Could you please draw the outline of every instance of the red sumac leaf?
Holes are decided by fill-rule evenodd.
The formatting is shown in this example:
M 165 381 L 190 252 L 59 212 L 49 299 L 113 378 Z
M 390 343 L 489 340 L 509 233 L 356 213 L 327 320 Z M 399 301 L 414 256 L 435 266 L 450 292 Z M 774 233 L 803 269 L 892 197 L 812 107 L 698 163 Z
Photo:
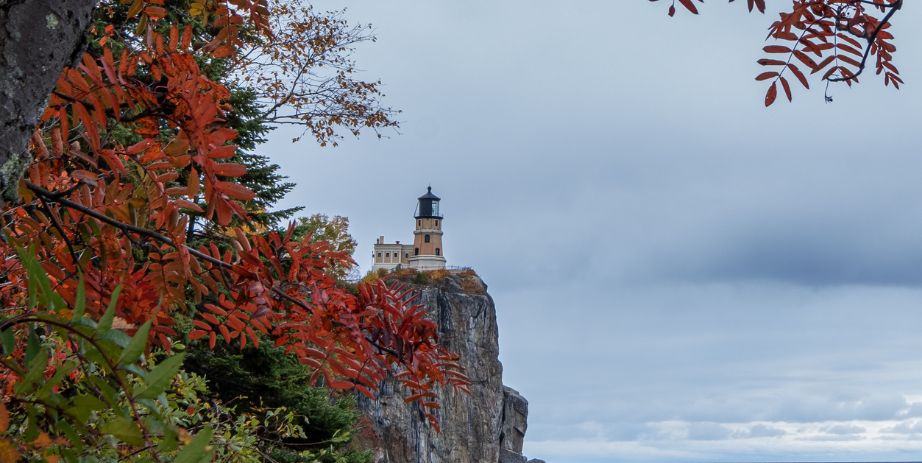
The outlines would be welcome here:
M 782 76 L 779 79 L 782 85 L 782 87 L 789 101 L 792 101 L 792 95 L 790 87 L 788 82 L 786 78 Z
M 790 53 L 791 49 L 785 46 L 775 45 L 764 46 L 763 50 L 768 53 Z
M 205 211 L 197 204 L 193 202 L 187 200 L 181 199 L 174 199 L 173 202 L 175 206 L 193 211 L 199 213 L 204 213 Z
M 87 136 L 87 139 L 94 151 L 98 151 L 100 148 L 100 143 L 99 132 L 95 122 L 83 104 L 77 102 L 72 105 L 74 114 L 74 118 L 82 122 Z
M 809 83 L 806 77 L 794 63 L 788 63 L 788 67 L 795 76 L 801 83 L 805 88 L 809 89 Z
M 790 31 L 785 31 L 781 30 L 783 31 L 776 32 L 771 36 L 775 37 L 773 38 L 785 40 L 794 41 L 798 40 L 798 36 Z
M 160 19 L 166 17 L 167 13 L 166 9 L 161 7 L 153 6 L 148 6 L 144 9 L 144 13 L 153 19 Z
M 233 157 L 236 154 L 237 148 L 235 145 L 224 145 L 216 148 L 207 153 L 207 157 L 214 159 L 224 159 Z
M 221 163 L 215 165 L 213 171 L 216 175 L 231 177 L 237 177 L 245 175 L 246 171 L 246 167 L 240 164 L 234 163 Z
M 694 14 L 698 14 L 698 11 L 692 0 L 680 0 L 680 3 L 687 9 Z
M 226 194 L 231 198 L 244 201 L 249 201 L 255 198 L 255 193 L 246 187 L 237 183 L 220 181 L 215 184 L 216 189 Z
M 209 304 L 204 304 L 204 307 L 215 314 L 221 316 L 226 316 L 227 312 L 223 309 L 216 305 L 208 303 Z
M 767 107 L 774 103 L 776 99 L 777 95 L 777 82 L 773 82 L 769 88 L 766 94 L 765 99 L 765 106 Z
M 834 55 L 830 55 L 816 65 L 816 66 L 811 72 L 811 74 L 818 72 L 827 66 L 833 61 L 835 57 Z
M 330 388 L 340 390 L 347 390 L 352 389 L 354 386 L 353 382 L 334 379 L 331 378 L 327 383 Z
M 226 319 L 226 324 L 232 328 L 236 331 L 239 332 L 244 330 L 245 326 L 241 320 L 235 316 L 231 315 Z
M 794 54 L 797 58 L 807 66 L 812 69 L 816 67 L 817 63 L 805 53 L 799 50 L 795 50 Z

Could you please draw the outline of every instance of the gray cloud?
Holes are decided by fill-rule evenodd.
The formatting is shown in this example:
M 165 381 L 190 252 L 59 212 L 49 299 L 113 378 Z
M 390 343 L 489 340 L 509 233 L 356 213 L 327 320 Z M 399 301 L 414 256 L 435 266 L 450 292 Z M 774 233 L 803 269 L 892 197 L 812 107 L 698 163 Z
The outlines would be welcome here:
M 725 426 L 717 423 L 693 423 L 688 426 L 687 434 L 687 438 L 691 440 L 721 440 L 730 438 L 733 434 L 733 431 Z
M 702 16 L 667 19 L 660 4 L 594 0 L 582 3 L 472 0 L 464 3 L 403 0 L 392 2 L 354 2 L 346 15 L 359 22 L 374 22 L 380 41 L 359 50 L 359 65 L 384 81 L 389 102 L 403 110 L 401 133 L 380 141 L 371 136 L 346 141 L 335 151 L 287 143 L 293 133 L 280 129 L 266 148 L 300 186 L 283 206 L 304 205 L 311 211 L 348 215 L 360 244 L 356 257 L 366 268 L 374 237 L 409 240 L 415 199 L 429 182 L 443 199 L 446 256 L 452 264 L 473 265 L 486 280 L 498 305 L 504 378 L 530 399 L 528 442 L 554 463 L 605 461 L 737 461 L 793 460 L 812 455 L 829 460 L 896 460 L 919 451 L 893 426 L 886 443 L 842 433 L 844 441 L 799 441 L 798 432 L 753 422 L 812 423 L 897 420 L 919 415 L 913 398 L 922 395 L 922 271 L 922 155 L 917 117 L 922 85 L 908 85 L 898 93 L 870 79 L 854 89 L 832 88 L 836 103 L 824 104 L 821 90 L 796 91 L 795 102 L 764 110 L 760 104 L 764 86 L 752 81 L 769 17 L 745 14 L 737 4 L 708 3 Z M 898 63 L 908 83 L 922 82 L 922 40 L 901 22 Z M 711 423 L 664 432 L 651 422 Z M 691 440 L 719 436 L 731 426 L 736 434 L 722 440 Z M 318 7 L 342 7 L 340 0 L 321 0 Z M 857 127 L 855 114 L 871 124 Z
M 782 429 L 768 425 L 761 424 L 757 424 L 752 426 L 743 434 L 739 437 L 763 438 L 761 437 L 780 437 L 784 436 L 788 433 Z
M 855 425 L 845 424 L 840 424 L 826 427 L 823 431 L 829 434 L 840 435 L 851 435 L 862 434 L 868 431 L 864 427 Z
M 905 421 L 891 427 L 886 428 L 882 431 L 885 433 L 896 434 L 918 435 L 922 434 L 922 421 L 914 420 L 910 421 Z

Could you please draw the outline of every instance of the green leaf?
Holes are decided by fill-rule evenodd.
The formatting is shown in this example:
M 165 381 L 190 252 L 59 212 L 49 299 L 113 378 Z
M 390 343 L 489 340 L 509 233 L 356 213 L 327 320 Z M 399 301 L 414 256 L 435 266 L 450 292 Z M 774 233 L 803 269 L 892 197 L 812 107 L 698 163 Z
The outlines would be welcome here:
M 38 436 L 40 431 L 37 425 L 37 417 L 39 413 L 34 405 L 30 404 L 25 406 L 27 415 L 27 421 L 26 428 L 22 435 L 23 441 L 29 442 L 35 440 Z
M 119 352 L 128 346 L 132 338 L 124 332 L 119 329 L 111 329 L 98 338 L 101 340 L 107 341 L 113 344 L 117 347 Z
M 68 306 L 66 302 L 60 294 L 56 291 L 52 291 L 49 295 L 49 303 L 48 307 L 53 311 L 57 312 L 58 310 L 67 308 Z
M 179 440 L 178 434 L 174 426 L 166 426 L 163 431 L 163 435 L 159 444 L 158 447 L 162 452 L 171 452 L 177 449 L 179 445 Z
M 102 400 L 106 401 L 108 406 L 112 407 L 119 403 L 119 395 L 115 388 L 111 385 L 107 379 L 97 375 L 88 376 L 88 381 L 98 390 L 101 395 L 98 397 Z
M 12 327 L 0 332 L 0 342 L 2 342 L 3 351 L 5 355 L 12 355 L 15 348 L 15 338 Z
M 104 433 L 111 435 L 122 441 L 131 445 L 140 446 L 144 444 L 144 440 L 141 431 L 135 422 L 129 418 L 120 416 L 112 419 L 100 426 L 100 430 Z
M 80 443 L 79 439 L 76 441 L 68 437 L 69 442 L 76 447 L 76 449 L 64 448 L 59 448 L 60 454 L 65 462 L 73 462 L 80 461 L 78 455 L 79 455 L 78 451 L 82 451 L 84 446 Z
M 20 382 L 16 384 L 15 389 L 18 394 L 27 394 L 32 392 L 34 387 L 34 383 L 42 376 L 46 368 L 50 353 L 47 348 L 43 347 L 40 350 L 28 364 L 26 373 Z
M 115 316 L 115 312 L 117 304 L 118 297 L 123 287 L 120 285 L 116 287 L 111 296 L 109 304 L 106 311 L 103 316 L 99 321 L 97 325 L 97 333 L 101 335 L 110 330 Z
M 86 354 L 87 358 L 95 362 L 101 367 L 108 369 L 108 366 L 115 363 L 115 359 L 119 358 L 124 349 L 112 340 L 110 334 L 115 331 L 111 331 L 96 341 L 95 346 L 91 345 L 87 346 Z M 122 333 L 125 346 L 131 339 Z
M 66 304 L 61 296 L 52 290 L 52 286 L 47 274 L 36 257 L 35 245 L 31 244 L 27 250 L 17 246 L 17 252 L 24 268 L 27 271 L 28 281 L 29 306 L 35 307 L 39 304 L 52 311 L 66 307 Z
M 351 437 L 351 433 L 347 432 L 349 431 L 336 430 L 333 437 L 332 436 L 331 442 L 341 444 L 350 442 Z
M 82 272 L 79 277 L 72 321 L 80 320 L 85 315 L 86 301 L 85 281 Z
M 148 320 L 142 327 L 138 329 L 136 333 L 122 353 L 118 361 L 118 365 L 122 367 L 136 362 L 144 352 L 147 345 L 148 337 L 152 324 L 152 320 Z
M 177 374 L 182 365 L 184 358 L 184 354 L 177 354 L 167 358 L 150 371 L 144 378 L 147 387 L 135 396 L 138 399 L 155 399 L 171 385 L 173 377 Z
M 137 376 L 142 378 L 148 373 L 145 369 L 136 364 L 128 364 L 123 367 L 124 370 Z
M 27 339 L 27 345 L 25 351 L 25 362 L 28 363 L 37 355 L 41 347 L 41 343 L 36 334 L 34 328 L 30 328 L 29 333 Z
M 98 398 L 94 396 L 86 394 L 82 394 L 77 396 L 76 396 L 71 400 L 72 406 L 67 411 L 67 413 L 75 417 L 80 422 L 86 422 L 93 410 L 100 410 L 108 408 L 107 404 L 106 404 Z
M 22 264 L 27 274 L 28 297 L 29 307 L 35 307 L 40 303 L 45 306 L 47 302 L 46 294 L 50 291 L 50 282 L 47 276 L 35 257 L 36 255 L 34 243 L 27 248 L 17 247 L 16 250 Z
M 194 437 L 190 443 L 183 448 L 173 461 L 176 463 L 198 463 L 204 460 L 210 462 L 211 455 L 211 451 L 208 445 L 213 433 L 212 427 L 207 426 Z
M 75 447 L 75 450 L 82 451 L 84 443 L 84 438 L 75 430 L 73 425 L 67 420 L 59 420 L 56 424 L 57 427 L 68 441 L 68 445 Z M 59 448 L 65 458 L 65 461 L 77 461 L 75 454 L 73 458 L 67 458 L 67 454 L 63 452 L 72 451 L 71 449 Z M 77 422 L 78 426 L 84 425 L 82 423 Z

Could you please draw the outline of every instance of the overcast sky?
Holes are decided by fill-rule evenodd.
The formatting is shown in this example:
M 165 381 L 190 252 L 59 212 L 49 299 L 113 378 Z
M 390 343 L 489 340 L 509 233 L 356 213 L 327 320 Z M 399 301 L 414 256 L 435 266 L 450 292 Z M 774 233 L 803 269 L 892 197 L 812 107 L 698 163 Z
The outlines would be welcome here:
M 445 253 L 450 265 L 472 265 L 488 283 L 498 309 L 505 383 L 521 391 L 531 402 L 525 453 L 555 463 L 641 461 L 922 460 L 922 92 L 922 6 L 910 1 L 896 20 L 897 62 L 908 85 L 896 92 L 870 76 L 856 89 L 833 87 L 834 104 L 824 104 L 822 89 L 795 89 L 795 101 L 763 109 L 764 84 L 753 81 L 770 16 L 746 14 L 744 2 L 707 1 L 700 16 L 665 17 L 666 4 L 635 0 L 557 1 L 514 0 L 365 0 L 349 4 L 349 20 L 374 24 L 378 40 L 356 53 L 364 78 L 384 80 L 389 105 L 402 109 L 400 132 L 345 140 L 338 149 L 321 149 L 307 141 L 291 145 L 292 132 L 277 131 L 267 148 L 299 186 L 284 205 L 305 205 L 309 211 L 348 216 L 360 245 L 355 259 L 368 270 L 373 239 L 411 240 L 415 200 L 429 183 L 443 200 Z M 323 8 L 342 8 L 341 0 L 315 1 Z M 770 9 L 790 3 L 772 0 Z

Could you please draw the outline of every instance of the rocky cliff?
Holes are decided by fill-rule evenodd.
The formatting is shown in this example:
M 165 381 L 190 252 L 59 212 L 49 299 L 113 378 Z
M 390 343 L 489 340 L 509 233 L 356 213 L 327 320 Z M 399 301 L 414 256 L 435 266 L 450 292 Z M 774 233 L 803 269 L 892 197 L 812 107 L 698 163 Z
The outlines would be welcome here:
M 450 272 L 439 271 L 412 276 L 411 280 L 418 287 L 420 300 L 439 327 L 440 344 L 461 356 L 461 361 L 472 384 L 470 395 L 449 390 L 439 391 L 441 433 L 437 432 L 428 425 L 417 405 L 403 403 L 404 394 L 392 379 L 386 380 L 378 399 L 373 401 L 359 397 L 359 407 L 365 416 L 362 421 L 368 427 L 362 438 L 364 446 L 375 449 L 375 463 L 526 463 L 522 448 L 527 425 L 528 403 L 518 392 L 502 385 L 502 366 L 498 359 L 498 330 L 494 303 L 481 279 L 472 271 Z

